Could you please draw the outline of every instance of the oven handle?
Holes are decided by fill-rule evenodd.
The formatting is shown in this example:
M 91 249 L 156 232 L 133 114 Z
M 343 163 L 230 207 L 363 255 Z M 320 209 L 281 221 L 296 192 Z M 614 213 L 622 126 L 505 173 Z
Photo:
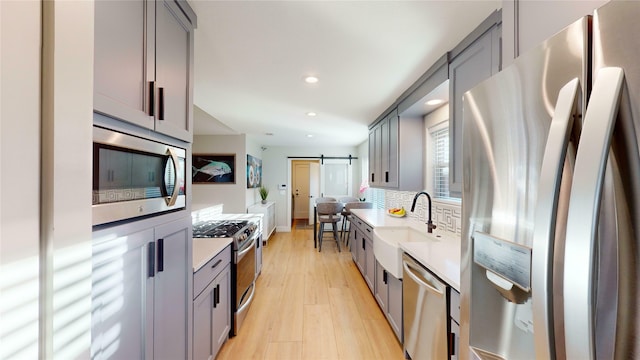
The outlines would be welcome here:
M 237 257 L 236 263 L 240 263 L 238 262 L 243 258 L 245 254 L 251 250 L 255 245 L 255 240 L 256 242 L 255 236 L 251 241 L 246 244 L 248 244 L 245 249 L 238 252 Z
M 175 172 L 174 179 L 174 187 L 173 192 L 170 197 L 166 197 L 167 206 L 172 206 L 176 203 L 179 192 L 180 187 L 179 180 L 179 161 L 178 157 L 176 153 L 170 146 L 167 150 L 167 152 L 171 159 L 173 163 Z
M 252 283 L 251 286 L 251 292 L 246 302 L 236 311 L 238 314 L 244 312 L 244 311 L 251 303 L 255 294 L 255 283 Z M 244 298 L 240 300 L 242 300 L 245 298 L 243 297 Z

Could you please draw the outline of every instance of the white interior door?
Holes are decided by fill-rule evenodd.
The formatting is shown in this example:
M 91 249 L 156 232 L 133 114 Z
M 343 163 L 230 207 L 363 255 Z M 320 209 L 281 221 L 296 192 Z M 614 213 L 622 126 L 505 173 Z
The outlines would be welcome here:
M 308 205 L 309 207 L 308 214 L 310 214 L 309 219 L 309 225 L 313 225 L 313 217 L 315 201 L 316 198 L 320 197 L 320 164 L 316 162 L 312 163 L 309 163 L 309 192 Z
M 352 182 L 352 165 L 350 165 L 348 159 L 325 159 L 323 164 L 320 167 L 320 187 L 321 197 L 333 197 L 337 199 L 347 196 L 352 196 L 353 189 Z

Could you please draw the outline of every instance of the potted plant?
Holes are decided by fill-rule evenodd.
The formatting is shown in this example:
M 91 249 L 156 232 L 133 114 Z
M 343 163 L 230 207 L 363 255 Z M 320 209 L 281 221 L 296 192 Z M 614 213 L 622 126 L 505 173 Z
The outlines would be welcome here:
M 260 196 L 262 200 L 261 202 L 262 204 L 266 204 L 268 195 L 269 193 L 269 189 L 264 186 L 260 186 L 259 191 Z

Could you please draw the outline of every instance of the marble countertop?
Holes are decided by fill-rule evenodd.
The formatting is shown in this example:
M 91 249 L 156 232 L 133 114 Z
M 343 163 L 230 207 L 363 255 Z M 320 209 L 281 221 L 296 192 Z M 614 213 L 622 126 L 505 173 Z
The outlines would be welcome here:
M 399 241 L 399 245 L 402 250 L 417 260 L 452 287 L 460 292 L 460 272 L 461 242 L 459 237 L 454 234 L 443 231 L 436 230 L 431 235 L 435 236 L 434 241 L 424 242 L 407 242 Z M 406 217 L 400 218 L 394 217 L 387 215 L 386 210 L 380 209 L 352 209 L 351 212 L 372 227 L 386 227 L 409 226 L 427 234 L 426 224 Z

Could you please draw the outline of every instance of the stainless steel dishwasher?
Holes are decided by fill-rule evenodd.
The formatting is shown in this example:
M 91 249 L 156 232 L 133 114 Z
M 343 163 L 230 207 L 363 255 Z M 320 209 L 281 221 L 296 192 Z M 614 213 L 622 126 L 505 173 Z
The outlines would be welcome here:
M 404 323 L 404 345 L 406 354 L 413 360 L 434 359 L 448 359 L 447 326 L 447 312 L 446 285 L 440 281 L 419 263 L 408 255 L 403 254 L 403 291 Z

